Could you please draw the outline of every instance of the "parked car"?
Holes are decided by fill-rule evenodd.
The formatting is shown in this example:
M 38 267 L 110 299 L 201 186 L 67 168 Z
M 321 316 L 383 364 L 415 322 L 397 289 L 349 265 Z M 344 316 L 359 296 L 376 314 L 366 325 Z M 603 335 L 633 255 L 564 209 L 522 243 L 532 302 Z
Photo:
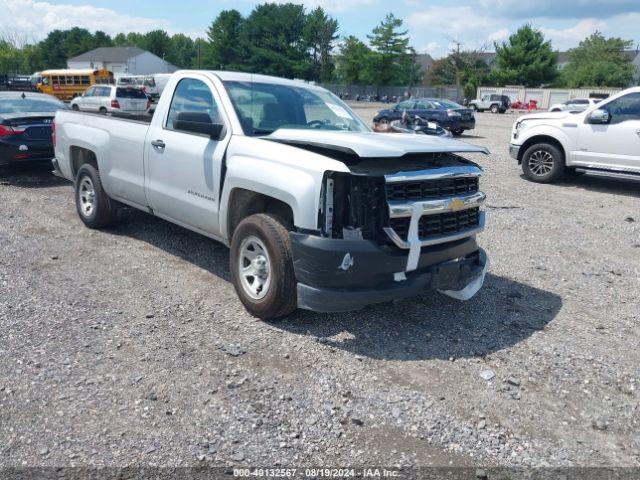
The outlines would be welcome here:
M 601 99 L 581 98 L 574 98 L 562 103 L 558 103 L 551 106 L 549 109 L 550 112 L 567 111 L 576 111 L 574 112 L 582 111 L 598 103 Z
M 150 106 L 148 98 L 141 88 L 130 86 L 125 87 L 112 85 L 94 85 L 86 90 L 84 94 L 73 99 L 70 103 L 72 109 L 78 111 L 95 112 L 103 114 L 111 113 L 126 114 L 142 114 L 146 113 Z
M 438 123 L 442 127 L 448 130 L 455 136 L 459 136 L 466 130 L 470 130 L 475 128 L 475 119 L 473 111 L 449 100 L 443 99 L 421 98 L 402 101 L 392 108 L 379 111 L 372 121 L 376 124 L 380 123 L 384 124 L 397 120 L 401 120 L 404 112 L 412 116 L 417 116 L 426 121 Z
M 483 112 L 489 110 L 493 113 L 504 113 L 511 107 L 511 100 L 507 95 L 489 94 L 483 94 L 480 99 L 476 99 L 469 102 L 469 107 L 479 112 Z
M 32 83 L 30 76 L 22 75 L 0 75 L 0 91 L 21 91 L 30 92 L 37 91 Z
M 470 152 L 489 153 L 486 149 L 448 138 L 423 135 L 388 135 L 371 132 L 346 104 L 325 89 L 302 82 L 236 72 L 181 71 L 173 75 L 161 97 L 150 124 L 121 117 L 91 115 L 80 112 L 60 112 L 56 118 L 57 143 L 54 167 L 59 175 L 75 182 L 76 207 L 80 218 L 88 228 L 106 227 L 116 221 L 119 204 L 130 205 L 230 245 L 230 274 L 238 296 L 249 312 L 261 318 L 280 318 L 298 307 L 319 311 L 348 311 L 370 304 L 418 294 L 433 288 L 459 300 L 470 299 L 482 286 L 487 267 L 486 255 L 476 242 L 476 236 L 484 227 L 484 213 L 480 210 L 486 196 L 479 189 L 480 166 L 461 157 Z
M 64 103 L 53 97 L 43 94 L 27 92 L 0 92 L 0 165 L 6 165 L 19 162 L 50 161 L 54 156 L 51 125 L 56 111 L 69 109 Z
M 131 86 L 141 88 L 151 101 L 157 101 L 171 75 L 172 74 L 160 74 L 138 75 L 127 75 L 123 74 L 116 77 L 116 85 L 124 87 Z
M 640 87 L 634 87 L 591 106 L 582 112 L 550 112 L 527 115 L 518 118 L 513 127 L 510 149 L 510 155 L 520 163 L 526 177 L 534 182 L 547 183 L 559 180 L 568 169 L 584 174 L 640 180 Z

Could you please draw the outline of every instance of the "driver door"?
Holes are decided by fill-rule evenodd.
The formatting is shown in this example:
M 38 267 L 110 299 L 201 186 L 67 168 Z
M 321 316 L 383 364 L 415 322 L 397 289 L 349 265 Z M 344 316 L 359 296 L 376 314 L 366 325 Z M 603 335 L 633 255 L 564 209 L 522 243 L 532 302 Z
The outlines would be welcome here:
M 208 80 L 196 78 L 184 78 L 177 84 L 169 109 L 161 123 L 153 124 L 149 129 L 145 144 L 147 199 L 156 215 L 174 222 L 214 236 L 219 234 L 219 211 L 221 166 L 227 145 L 231 136 L 229 124 L 220 107 L 220 100 L 214 86 Z M 176 130 L 173 124 L 179 113 L 205 113 L 211 118 L 211 122 L 226 125 L 219 140 L 200 134 Z
M 595 124 L 589 123 L 589 115 L 587 115 L 584 122 L 579 126 L 578 147 L 574 155 L 575 162 L 581 165 L 594 168 L 602 168 L 640 172 L 640 92 L 626 94 L 598 107 L 608 112 L 610 116 L 609 124 Z

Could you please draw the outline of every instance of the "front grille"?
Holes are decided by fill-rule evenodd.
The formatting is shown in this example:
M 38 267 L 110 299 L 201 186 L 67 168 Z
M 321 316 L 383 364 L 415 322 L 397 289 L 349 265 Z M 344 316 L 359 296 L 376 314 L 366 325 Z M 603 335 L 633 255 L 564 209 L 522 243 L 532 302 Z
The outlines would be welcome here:
M 479 181 L 478 177 L 452 177 L 454 178 L 433 179 L 416 181 L 393 183 L 387 183 L 386 188 L 387 200 L 392 201 L 415 200 L 443 198 L 473 193 L 479 191 Z
M 457 212 L 451 212 L 434 215 L 427 215 L 420 218 L 419 225 L 419 239 L 424 240 L 442 236 L 452 235 L 479 227 L 480 219 L 480 208 L 475 208 Z M 390 219 L 390 227 L 406 242 L 410 223 L 410 218 L 394 218 Z

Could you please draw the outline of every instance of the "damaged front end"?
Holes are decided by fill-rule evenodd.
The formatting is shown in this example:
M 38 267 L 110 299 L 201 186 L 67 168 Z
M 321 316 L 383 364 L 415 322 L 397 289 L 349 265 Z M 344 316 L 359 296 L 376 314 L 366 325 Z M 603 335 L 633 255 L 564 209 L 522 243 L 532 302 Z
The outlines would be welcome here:
M 300 307 L 318 311 L 344 311 L 357 309 L 366 305 L 415 295 L 434 289 L 457 299 L 468 300 L 482 287 L 488 264 L 484 251 L 478 248 L 475 236 L 484 229 L 485 215 L 481 208 L 486 196 L 479 190 L 479 181 L 482 171 L 479 166 L 453 153 L 409 154 L 393 159 L 377 159 L 341 158 L 352 172 L 327 172 L 324 179 L 318 215 L 318 233 L 295 232 L 291 234 L 295 270 L 298 281 L 298 302 Z

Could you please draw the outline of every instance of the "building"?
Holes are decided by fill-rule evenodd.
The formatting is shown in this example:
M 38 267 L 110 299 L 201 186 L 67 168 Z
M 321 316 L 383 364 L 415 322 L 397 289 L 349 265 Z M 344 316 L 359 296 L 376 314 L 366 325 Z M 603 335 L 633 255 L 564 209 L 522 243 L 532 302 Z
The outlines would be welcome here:
M 177 71 L 177 67 L 150 52 L 144 50 L 137 47 L 105 47 L 95 49 L 67 60 L 68 69 L 80 69 L 91 68 L 98 69 L 103 68 L 111 71 L 115 74 L 121 74 L 142 75 L 160 73 L 171 73 Z

